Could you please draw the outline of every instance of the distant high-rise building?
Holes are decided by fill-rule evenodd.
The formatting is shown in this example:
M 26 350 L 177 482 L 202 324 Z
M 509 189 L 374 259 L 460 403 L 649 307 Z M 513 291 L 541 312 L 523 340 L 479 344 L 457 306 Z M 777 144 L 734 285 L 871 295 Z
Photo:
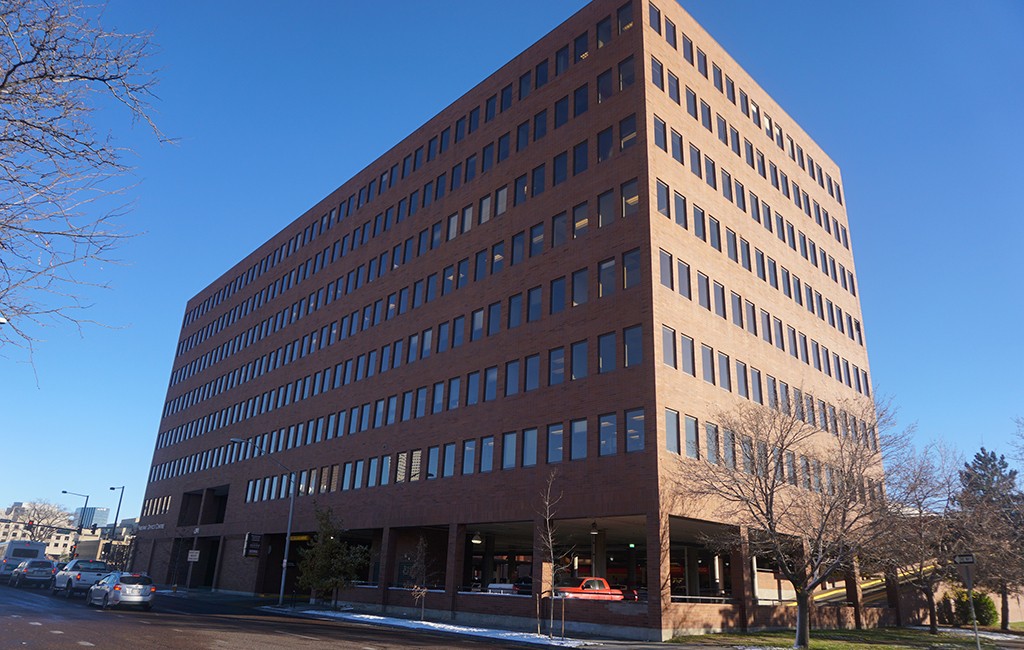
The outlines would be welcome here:
M 86 508 L 76 508 L 74 515 L 74 526 L 90 527 L 94 525 L 100 527 L 105 526 L 108 521 L 110 516 L 110 512 L 109 508 L 101 507 L 90 507 Z
M 576 629 L 658 640 L 677 630 L 774 625 L 789 614 L 775 600 L 786 596 L 770 561 L 709 546 L 705 534 L 731 525 L 711 508 L 696 514 L 673 493 L 673 481 L 711 461 L 743 472 L 771 454 L 766 444 L 720 427 L 722 411 L 752 404 L 794 412 L 824 440 L 851 430 L 868 444 L 869 429 L 839 405 L 870 400 L 868 360 L 840 168 L 675 1 L 595 0 L 435 116 L 195 296 L 186 306 L 140 520 L 135 567 L 165 582 L 244 592 L 276 592 L 284 559 L 294 582 L 300 550 L 318 530 L 313 505 L 332 508 L 350 543 L 365 544 L 373 556 L 359 586 L 341 597 L 380 612 L 418 607 L 408 586 L 431 586 L 424 607 L 438 615 L 471 622 L 501 616 L 511 625 L 532 627 L 536 605 L 530 597 L 480 595 L 493 583 L 507 583 L 551 569 L 541 534 L 540 492 L 556 471 L 558 541 L 567 569 L 638 589 L 639 603 L 574 602 L 568 617 Z M 811 455 L 777 460 L 794 489 L 820 488 L 823 462 Z M 290 557 L 283 558 L 290 490 L 297 491 Z

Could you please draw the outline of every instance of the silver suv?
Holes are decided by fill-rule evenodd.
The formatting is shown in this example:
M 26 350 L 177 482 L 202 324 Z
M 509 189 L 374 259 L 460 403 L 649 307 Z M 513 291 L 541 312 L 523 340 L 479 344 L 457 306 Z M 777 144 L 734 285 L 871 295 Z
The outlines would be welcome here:
M 13 571 L 8 582 L 9 586 L 16 587 L 20 587 L 23 585 L 32 585 L 42 587 L 48 585 L 53 577 L 55 570 L 55 565 L 53 561 L 42 559 L 22 561 Z

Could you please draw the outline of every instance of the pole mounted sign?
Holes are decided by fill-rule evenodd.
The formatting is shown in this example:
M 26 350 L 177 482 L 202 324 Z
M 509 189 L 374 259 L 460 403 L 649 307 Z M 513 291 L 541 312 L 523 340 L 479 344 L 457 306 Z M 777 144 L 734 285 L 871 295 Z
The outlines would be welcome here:
M 970 553 L 966 554 L 959 554 L 954 556 L 953 560 L 955 564 L 960 565 L 971 565 L 975 564 L 975 556 Z

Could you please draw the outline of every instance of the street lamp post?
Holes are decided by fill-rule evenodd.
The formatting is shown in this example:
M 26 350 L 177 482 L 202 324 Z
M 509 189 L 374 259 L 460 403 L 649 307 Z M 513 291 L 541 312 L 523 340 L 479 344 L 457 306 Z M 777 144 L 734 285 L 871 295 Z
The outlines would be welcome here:
M 230 442 L 241 444 L 248 444 L 255 448 L 262 455 L 267 457 L 288 473 L 289 481 L 289 510 L 286 527 L 286 533 L 284 549 L 284 557 L 282 561 L 282 570 L 280 586 L 278 606 L 282 608 L 284 601 L 285 587 L 289 554 L 291 533 L 295 499 L 295 480 L 294 471 L 270 456 L 263 447 L 252 441 L 239 438 L 232 438 Z
M 85 503 L 80 517 L 79 518 L 78 526 L 82 527 L 84 518 L 86 515 L 86 511 L 88 507 L 89 495 L 71 492 L 66 490 L 62 490 L 62 494 L 68 494 L 85 498 Z
M 114 486 L 109 488 L 109 490 L 120 490 L 119 499 L 110 536 L 110 547 L 105 557 L 109 558 L 110 554 L 110 550 L 112 550 L 113 543 L 116 533 L 119 520 L 119 514 L 122 503 L 125 486 Z

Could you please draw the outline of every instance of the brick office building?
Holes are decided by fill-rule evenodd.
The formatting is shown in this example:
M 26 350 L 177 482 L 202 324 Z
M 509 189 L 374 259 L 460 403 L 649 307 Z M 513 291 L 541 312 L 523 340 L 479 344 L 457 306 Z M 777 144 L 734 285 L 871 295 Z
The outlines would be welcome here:
M 571 613 L 572 625 L 640 638 L 661 638 L 676 629 L 739 627 L 753 605 L 775 597 L 757 590 L 770 582 L 749 558 L 716 554 L 700 544 L 701 533 L 728 523 L 688 518 L 672 507 L 670 475 L 710 442 L 724 457 L 736 441 L 718 432 L 710 417 L 736 404 L 815 396 L 823 415 L 829 404 L 869 396 L 868 367 L 839 169 L 676 2 L 596 0 L 437 115 L 203 290 L 187 304 L 142 512 L 136 566 L 167 582 L 185 582 L 188 549 L 200 550 L 190 584 L 242 592 L 275 592 L 280 576 L 288 500 L 288 469 L 297 473 L 292 556 L 315 529 L 313 504 L 332 507 L 353 540 L 370 546 L 373 559 L 364 584 L 343 594 L 346 600 L 389 611 L 412 605 L 410 566 L 421 538 L 427 547 L 427 610 L 467 622 L 500 615 L 509 624 L 532 625 L 534 602 L 521 596 L 478 594 L 486 585 L 540 572 L 539 495 L 552 469 L 557 469 L 559 535 L 577 571 L 641 589 L 639 603 L 582 603 Z M 245 552 L 246 533 L 263 536 Z

